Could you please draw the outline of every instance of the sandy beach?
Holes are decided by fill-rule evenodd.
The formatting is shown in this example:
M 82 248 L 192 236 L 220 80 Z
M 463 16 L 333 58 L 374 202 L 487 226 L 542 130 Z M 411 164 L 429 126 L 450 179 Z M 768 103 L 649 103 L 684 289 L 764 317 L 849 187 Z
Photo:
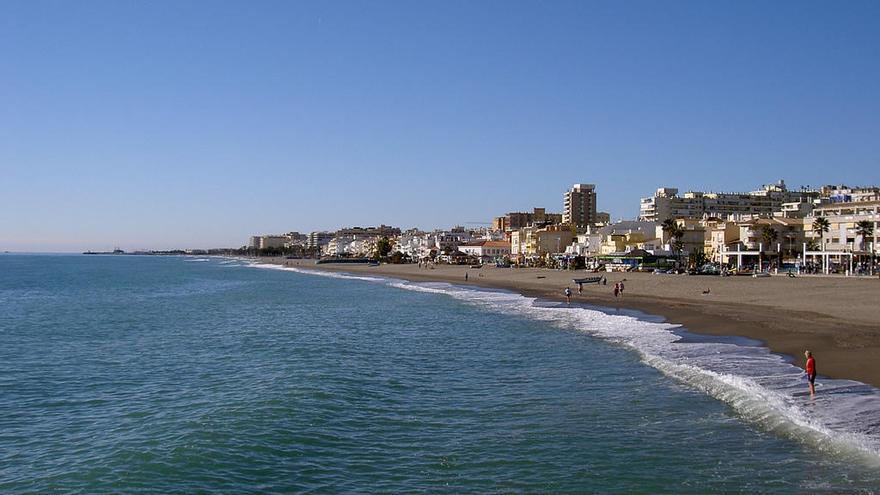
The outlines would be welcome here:
M 669 322 L 679 324 L 696 333 L 739 336 L 763 341 L 772 351 L 792 356 L 797 364 L 803 365 L 803 351 L 808 348 L 815 353 L 820 375 L 857 380 L 880 387 L 880 295 L 879 278 L 799 277 L 776 276 L 768 278 L 673 275 L 656 275 L 649 273 L 606 273 L 608 285 L 584 285 L 580 295 L 571 278 L 595 275 L 576 272 L 529 268 L 497 268 L 488 266 L 478 269 L 461 266 L 438 265 L 431 269 L 420 268 L 416 265 L 383 265 L 376 267 L 360 265 L 315 265 L 313 260 L 284 260 L 288 264 L 299 268 L 390 276 L 412 281 L 442 281 L 512 290 L 530 296 L 562 300 L 564 287 L 572 287 L 574 301 L 614 308 L 629 308 L 664 317 Z M 625 291 L 622 297 L 614 298 L 612 285 L 625 279 Z M 281 263 L 279 258 L 270 262 Z

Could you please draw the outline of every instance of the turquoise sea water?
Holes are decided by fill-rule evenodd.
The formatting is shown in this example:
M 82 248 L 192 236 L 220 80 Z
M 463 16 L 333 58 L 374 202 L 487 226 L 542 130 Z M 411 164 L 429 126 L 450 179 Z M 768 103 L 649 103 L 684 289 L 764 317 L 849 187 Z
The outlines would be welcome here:
M 239 261 L 174 257 L 4 255 L 0 265 L 0 493 L 826 493 L 873 493 L 880 490 L 875 389 L 856 383 L 824 380 L 819 392 L 832 400 L 811 402 L 794 391 L 806 388 L 785 360 L 757 348 L 713 342 L 674 343 L 668 326 L 583 308 L 563 308 L 507 293 L 375 279 L 341 278 L 251 267 Z M 720 348 L 736 356 L 735 373 L 711 355 Z M 833 408 L 846 402 L 849 417 Z

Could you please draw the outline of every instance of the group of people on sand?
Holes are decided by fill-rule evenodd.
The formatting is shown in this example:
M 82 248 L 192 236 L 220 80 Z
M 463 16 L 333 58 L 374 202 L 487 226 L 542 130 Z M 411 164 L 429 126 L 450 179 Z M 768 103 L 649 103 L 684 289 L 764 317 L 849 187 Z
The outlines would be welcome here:
M 615 298 L 622 296 L 625 288 L 624 283 L 625 279 L 621 281 L 614 284 L 613 291 Z M 566 298 L 566 302 L 569 303 L 571 302 L 572 291 L 570 287 L 566 287 L 564 290 L 564 294 Z M 578 294 L 582 294 L 583 290 L 583 284 L 578 282 Z

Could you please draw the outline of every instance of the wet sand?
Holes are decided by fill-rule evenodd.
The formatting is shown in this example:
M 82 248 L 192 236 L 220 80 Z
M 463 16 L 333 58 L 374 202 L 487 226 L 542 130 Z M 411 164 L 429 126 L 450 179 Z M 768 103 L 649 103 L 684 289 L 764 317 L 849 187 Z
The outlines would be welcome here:
M 791 356 L 797 364 L 803 366 L 803 351 L 808 348 L 814 353 L 820 375 L 858 380 L 880 388 L 880 279 L 807 276 L 792 278 L 783 275 L 766 278 L 672 275 L 656 275 L 648 273 L 588 273 L 527 268 L 504 268 L 487 267 L 472 269 L 465 266 L 438 265 L 432 269 L 420 268 L 416 265 L 315 265 L 313 260 L 285 260 L 288 264 L 301 268 L 388 276 L 413 281 L 440 281 L 507 289 L 529 296 L 564 300 L 563 291 L 568 285 L 573 291 L 572 301 L 614 308 L 636 309 L 684 326 L 691 332 L 715 335 L 737 336 L 760 340 L 773 351 Z M 578 294 L 572 277 L 606 275 L 608 285 L 583 285 L 583 294 Z M 623 297 L 615 298 L 612 291 L 614 283 L 626 279 Z

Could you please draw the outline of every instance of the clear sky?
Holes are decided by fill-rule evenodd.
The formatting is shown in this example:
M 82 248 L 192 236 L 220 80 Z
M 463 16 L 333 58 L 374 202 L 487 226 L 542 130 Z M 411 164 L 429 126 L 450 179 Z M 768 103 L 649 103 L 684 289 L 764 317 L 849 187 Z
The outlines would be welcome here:
M 0 251 L 79 251 L 87 249 L 241 246 L 251 234 L 325 229 L 382 223 L 423 229 L 490 220 L 494 215 L 541 206 L 561 212 L 563 191 L 576 182 L 597 183 L 600 210 L 610 211 L 614 219 L 636 217 L 639 199 L 661 186 L 700 190 L 751 190 L 784 177 L 789 185 L 880 184 L 880 2 L 612 1 L 608 2 L 422 1 L 291 2 L 147 1 L 5 1 L 0 11 Z

